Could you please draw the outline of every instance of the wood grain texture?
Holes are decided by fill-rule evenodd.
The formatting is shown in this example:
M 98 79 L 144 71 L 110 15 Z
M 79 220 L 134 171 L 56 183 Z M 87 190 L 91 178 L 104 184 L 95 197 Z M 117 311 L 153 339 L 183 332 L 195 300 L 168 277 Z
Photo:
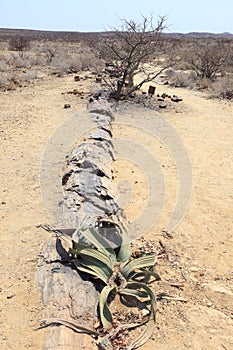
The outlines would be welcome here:
M 70 229 L 79 228 L 86 222 L 90 225 L 95 225 L 97 218 L 106 219 L 110 218 L 119 221 L 124 219 L 123 212 L 116 202 L 116 192 L 112 182 L 113 177 L 112 164 L 114 154 L 111 139 L 112 135 L 111 126 L 113 115 L 107 102 L 103 100 L 93 100 L 89 106 L 90 117 L 95 127 L 88 140 L 83 142 L 74 149 L 68 157 L 64 170 L 63 183 L 63 198 L 60 204 L 61 213 L 57 228 Z M 84 275 L 82 277 L 70 264 L 65 262 L 69 258 L 58 238 L 51 237 L 39 264 L 38 273 L 38 282 L 41 289 L 44 308 L 44 319 L 52 317 L 78 321 L 81 325 L 92 329 L 98 301 L 98 287 Z M 77 333 L 60 324 L 59 326 L 50 326 L 46 330 L 43 350 L 53 350 L 96 349 L 95 343 L 90 335 Z M 72 238 L 77 240 L 81 237 L 76 233 Z

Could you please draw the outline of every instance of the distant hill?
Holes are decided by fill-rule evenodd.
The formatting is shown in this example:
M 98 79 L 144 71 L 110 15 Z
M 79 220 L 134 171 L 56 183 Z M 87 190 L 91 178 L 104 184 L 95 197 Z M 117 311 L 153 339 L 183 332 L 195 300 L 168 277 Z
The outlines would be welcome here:
M 20 29 L 16 29 L 0 28 L 0 41 L 9 40 L 10 37 L 17 35 L 22 35 L 27 37 L 31 40 L 59 40 L 74 41 L 79 40 L 88 36 L 97 36 L 99 37 L 104 36 L 108 36 L 112 34 L 112 32 L 82 32 L 50 31 L 38 30 Z M 203 39 L 208 38 L 218 39 L 220 38 L 233 40 L 233 34 L 228 32 L 221 33 L 215 34 L 216 33 L 200 32 L 191 32 L 189 33 L 163 33 L 162 36 L 169 38 L 175 38 L 179 39 L 184 38 L 190 38 L 194 39 L 203 38 Z

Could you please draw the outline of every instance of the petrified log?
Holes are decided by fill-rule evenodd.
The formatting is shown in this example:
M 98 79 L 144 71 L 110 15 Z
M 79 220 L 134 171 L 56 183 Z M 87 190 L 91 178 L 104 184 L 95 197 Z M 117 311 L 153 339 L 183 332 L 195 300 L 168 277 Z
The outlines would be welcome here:
M 55 225 L 61 230 L 65 230 L 71 234 L 85 223 L 94 226 L 97 219 L 110 219 L 118 222 L 124 220 L 124 215 L 115 200 L 116 192 L 112 182 L 113 176 L 112 163 L 114 156 L 111 140 L 112 136 L 111 126 L 113 119 L 113 115 L 107 101 L 99 99 L 90 101 L 89 110 L 95 131 L 91 133 L 89 139 L 76 147 L 68 157 L 62 181 L 64 197 L 60 205 L 61 209 L 60 221 Z M 52 317 L 76 321 L 81 325 L 93 329 L 93 322 L 96 315 L 96 309 L 98 298 L 98 292 L 92 281 L 86 276 L 82 276 L 66 262 L 69 258 L 59 239 L 55 237 L 50 239 L 39 264 L 38 281 L 42 291 L 42 300 L 45 308 L 44 319 Z M 90 335 L 77 333 L 62 325 L 46 328 L 43 350 L 55 350 L 94 349 L 95 345 Z M 116 237 L 112 231 L 112 237 L 108 236 L 108 239 L 117 245 Z M 73 238 L 79 240 L 77 234 Z

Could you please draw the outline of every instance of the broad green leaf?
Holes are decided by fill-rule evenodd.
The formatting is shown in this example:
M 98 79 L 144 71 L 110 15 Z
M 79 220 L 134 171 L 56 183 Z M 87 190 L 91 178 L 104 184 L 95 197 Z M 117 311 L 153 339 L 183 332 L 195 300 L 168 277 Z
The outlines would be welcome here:
M 97 251 L 97 250 L 93 248 L 85 247 L 86 248 L 81 248 L 73 252 L 79 257 L 81 256 L 90 257 L 95 259 L 105 264 L 109 269 L 110 270 L 112 270 L 112 263 L 109 257 L 102 253 L 103 252 Z
M 131 288 L 135 290 L 140 289 L 144 289 L 150 299 L 151 305 L 151 313 L 147 324 L 144 331 L 140 334 L 140 335 L 131 345 L 126 348 L 129 350 L 133 350 L 138 348 L 144 344 L 146 343 L 153 333 L 155 328 L 156 320 L 156 300 L 154 294 L 150 288 L 145 284 L 137 282 L 129 282 L 126 287 L 126 288 Z
M 120 228 L 122 236 L 122 241 L 120 249 L 117 256 L 117 260 L 123 262 L 128 261 L 131 255 L 131 245 L 127 231 L 123 226 L 117 225 Z
M 155 316 L 157 309 L 156 299 L 154 294 L 150 287 L 149 288 L 146 284 L 138 282 L 128 282 L 126 286 L 126 288 L 135 289 L 133 290 L 143 289 L 147 293 L 149 298 L 150 298 L 151 304 L 151 317 L 152 315 L 155 319 Z
M 62 319 L 58 318 L 48 318 L 40 321 L 41 325 L 40 326 L 38 329 L 46 327 L 53 324 L 60 324 L 65 326 L 79 333 L 86 333 L 88 334 L 100 336 L 101 334 L 92 329 L 90 329 L 81 325 L 80 325 L 76 322 L 72 320 L 72 321 Z
M 127 278 L 129 278 L 130 274 L 135 271 L 146 267 L 150 267 L 154 266 L 155 262 L 155 254 L 153 253 L 149 254 L 148 254 L 136 259 L 131 260 L 121 267 L 121 271 L 123 275 Z
M 122 295 L 127 295 L 143 298 L 148 298 L 148 293 L 146 292 L 141 291 L 128 288 L 126 288 L 118 290 L 119 294 Z
M 99 221 L 102 222 L 107 222 L 116 226 L 121 232 L 122 241 L 119 252 L 118 251 L 117 259 L 118 261 L 122 261 L 122 262 L 126 261 L 130 258 L 131 252 L 131 245 L 127 231 L 123 224 L 119 224 L 109 219 L 103 219 Z
M 89 274 L 95 277 L 101 279 L 106 285 L 108 282 L 108 278 L 109 278 L 104 271 L 100 268 L 92 266 L 92 268 L 86 267 L 77 261 L 75 261 L 73 262 L 77 269 L 81 271 Z
M 140 335 L 133 343 L 128 346 L 127 345 L 127 350 L 133 350 L 137 349 L 146 343 L 150 338 L 154 332 L 155 328 L 155 320 L 150 318 L 146 326 L 145 325 L 145 329 Z
M 99 298 L 99 302 L 100 316 L 102 324 L 104 329 L 108 329 L 112 327 L 112 316 L 107 304 L 107 300 L 109 295 L 112 291 L 116 290 L 115 287 L 111 287 L 107 285 L 102 290 Z
M 146 270 L 144 271 L 136 272 L 130 275 L 130 279 L 134 280 L 135 278 L 142 277 L 146 278 L 147 277 L 154 277 L 157 281 L 161 280 L 161 278 L 156 271 L 152 270 Z
M 115 258 L 115 252 L 106 239 L 99 234 L 97 230 L 93 227 L 89 227 L 84 230 L 81 230 L 80 233 L 92 244 L 101 252 L 104 254 L 113 258 Z
M 92 269 L 95 267 L 101 270 L 109 277 L 112 275 L 113 271 L 103 262 L 99 260 L 94 257 L 87 255 L 83 254 L 79 256 L 78 262 L 80 262 L 84 267 L 88 267 L 88 268 Z

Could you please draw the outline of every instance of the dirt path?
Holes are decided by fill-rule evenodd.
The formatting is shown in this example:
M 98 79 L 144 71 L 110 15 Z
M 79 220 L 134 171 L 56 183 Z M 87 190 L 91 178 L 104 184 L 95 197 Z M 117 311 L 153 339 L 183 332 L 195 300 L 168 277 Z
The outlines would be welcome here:
M 176 129 L 187 148 L 192 164 L 194 182 L 192 200 L 189 210 L 181 224 L 174 233 L 173 239 L 162 239 L 174 261 L 160 260 L 158 268 L 164 275 L 168 269 L 167 279 L 182 281 L 183 289 L 172 291 L 188 300 L 186 304 L 179 302 L 163 302 L 159 303 L 158 328 L 154 337 L 144 348 L 167 349 L 231 349 L 233 344 L 232 328 L 233 296 L 232 267 L 233 263 L 232 218 L 233 177 L 232 147 L 233 107 L 232 103 L 205 99 L 201 93 L 176 88 L 175 92 L 183 98 L 178 114 L 175 110 L 164 111 L 163 115 Z M 49 221 L 41 199 L 39 178 L 40 162 L 48 139 L 57 127 L 76 111 L 85 109 L 85 100 L 78 100 L 72 95 L 61 94 L 76 87 L 73 80 L 70 76 L 63 78 L 52 77 L 36 81 L 36 85 L 14 91 L 1 93 L 1 116 L 0 121 L 1 143 L 1 166 L 0 213 L 1 217 L 0 296 L 0 348 L 4 350 L 13 349 L 42 349 L 43 331 L 33 332 L 43 312 L 38 288 L 35 279 L 39 254 L 46 241 L 46 234 L 36 227 L 36 223 Z M 156 229 L 151 230 L 146 237 L 156 240 L 162 237 L 155 236 L 153 232 L 159 232 L 163 224 L 163 216 Z M 171 190 L 175 184 L 172 178 L 167 180 Z M 71 103 L 72 109 L 63 109 L 64 103 Z M 133 207 L 128 207 L 129 216 L 133 214 Z M 138 199 L 143 188 L 138 188 Z M 162 93 L 166 87 L 159 87 Z

